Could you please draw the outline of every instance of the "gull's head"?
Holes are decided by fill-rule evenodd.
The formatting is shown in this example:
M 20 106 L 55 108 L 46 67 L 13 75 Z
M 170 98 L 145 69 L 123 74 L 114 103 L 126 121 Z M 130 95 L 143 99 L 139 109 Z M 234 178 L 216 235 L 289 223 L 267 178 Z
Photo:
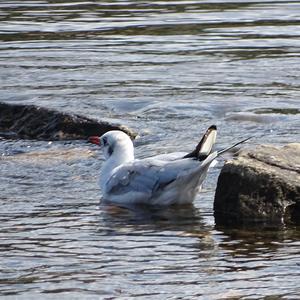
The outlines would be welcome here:
M 134 159 L 134 149 L 133 144 L 129 136 L 122 131 L 114 130 L 106 133 L 100 137 L 96 136 L 89 137 L 89 140 L 91 143 L 99 145 L 103 149 L 104 155 L 106 160 L 112 157 L 119 159 L 125 162 Z

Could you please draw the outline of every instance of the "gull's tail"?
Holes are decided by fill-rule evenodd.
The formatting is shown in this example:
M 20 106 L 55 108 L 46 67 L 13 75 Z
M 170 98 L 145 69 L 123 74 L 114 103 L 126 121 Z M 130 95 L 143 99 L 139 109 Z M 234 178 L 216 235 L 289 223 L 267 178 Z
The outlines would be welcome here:
M 184 158 L 194 158 L 200 160 L 198 161 L 202 161 L 204 160 L 208 157 L 212 150 L 214 144 L 216 140 L 217 130 L 217 126 L 213 125 L 209 127 L 196 147 L 193 151 L 184 156 Z

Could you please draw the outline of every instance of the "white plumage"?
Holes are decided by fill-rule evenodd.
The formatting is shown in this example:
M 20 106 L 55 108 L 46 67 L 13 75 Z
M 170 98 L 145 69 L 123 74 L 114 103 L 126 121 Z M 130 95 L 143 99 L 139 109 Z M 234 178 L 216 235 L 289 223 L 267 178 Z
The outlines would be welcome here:
M 207 131 L 193 152 L 186 154 L 178 153 L 164 154 L 144 159 L 135 159 L 133 143 L 127 134 L 121 131 L 110 131 L 100 137 L 95 136 L 90 138 L 90 142 L 99 145 L 103 148 L 105 159 L 101 170 L 100 179 L 100 185 L 103 195 L 103 199 L 118 205 L 146 204 L 164 206 L 175 204 L 182 204 L 191 203 L 194 199 L 202 183 L 206 177 L 208 169 L 211 164 L 219 153 L 211 151 L 216 138 L 216 126 L 211 126 Z

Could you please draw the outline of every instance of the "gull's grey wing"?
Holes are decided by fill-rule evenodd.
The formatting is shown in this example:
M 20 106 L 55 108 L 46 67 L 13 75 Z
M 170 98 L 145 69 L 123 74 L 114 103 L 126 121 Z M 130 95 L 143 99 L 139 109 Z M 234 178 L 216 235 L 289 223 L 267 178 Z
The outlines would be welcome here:
M 195 169 L 195 166 L 199 166 L 199 162 L 189 159 L 180 160 L 165 162 L 151 159 L 147 159 L 124 165 L 116 169 L 112 176 L 108 181 L 106 187 L 106 193 L 113 195 L 119 195 L 129 193 L 138 193 L 146 199 L 151 197 L 156 192 L 158 192 L 170 183 L 176 180 L 178 176 L 191 169 Z
M 168 161 L 172 161 L 180 159 L 180 160 L 188 153 L 184 152 L 172 152 L 174 153 L 161 154 L 151 157 L 151 159 L 157 160 Z

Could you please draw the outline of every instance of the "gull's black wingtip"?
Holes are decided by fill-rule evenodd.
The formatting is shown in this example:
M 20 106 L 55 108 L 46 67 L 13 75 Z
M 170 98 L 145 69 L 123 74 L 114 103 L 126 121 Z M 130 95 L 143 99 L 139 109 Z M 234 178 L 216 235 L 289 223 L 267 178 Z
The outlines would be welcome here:
M 217 130 L 217 126 L 215 125 L 211 125 L 207 130 L 194 150 L 183 157 L 184 158 L 190 158 L 192 157 L 197 159 L 201 161 L 205 159 L 211 152 L 216 139 Z
M 217 130 L 217 126 L 216 125 L 212 125 L 207 129 L 210 130 Z

